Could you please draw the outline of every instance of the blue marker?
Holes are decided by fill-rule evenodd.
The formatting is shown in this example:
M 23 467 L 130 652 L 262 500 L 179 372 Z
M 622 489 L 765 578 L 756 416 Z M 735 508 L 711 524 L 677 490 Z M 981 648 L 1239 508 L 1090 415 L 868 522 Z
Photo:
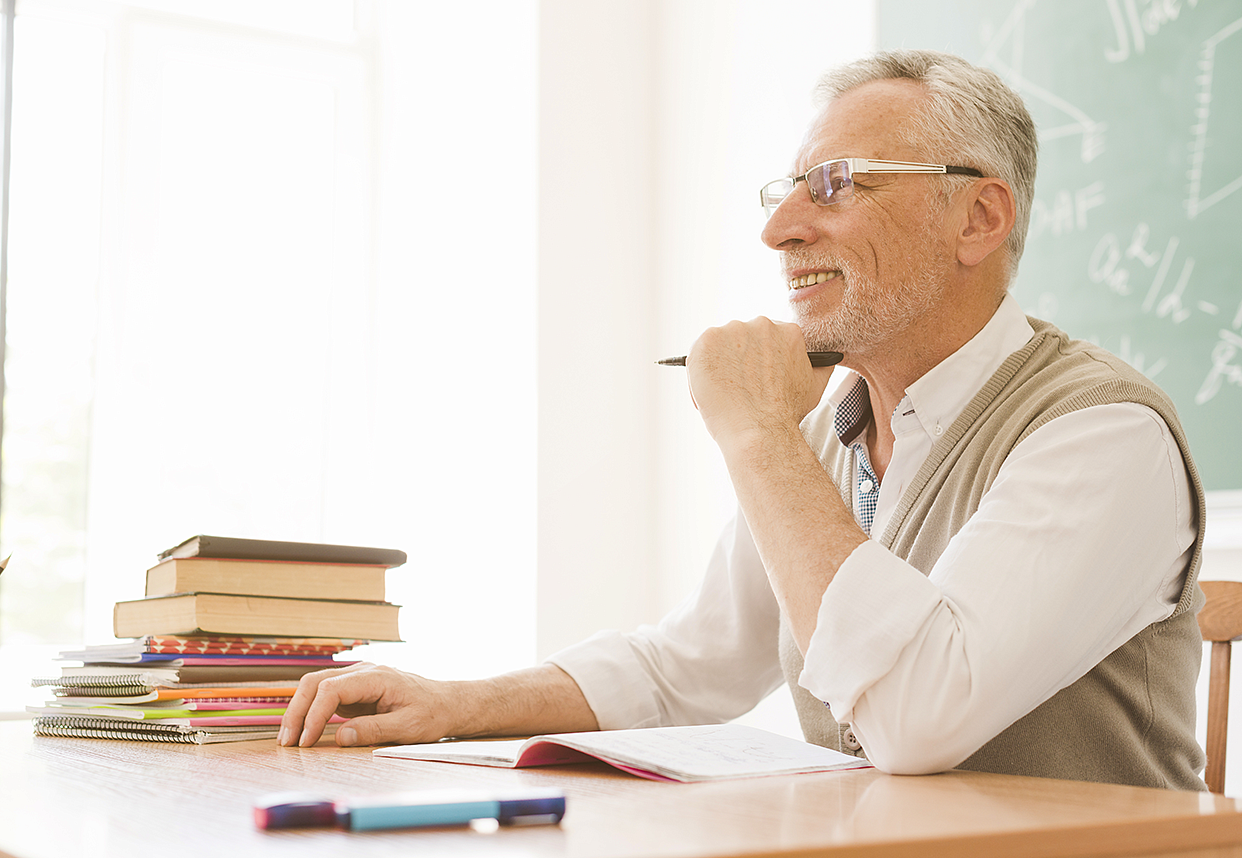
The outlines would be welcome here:
M 470 790 L 448 790 L 411 792 L 338 802 L 307 793 L 281 793 L 263 797 L 254 806 L 255 825 L 265 830 L 336 825 L 340 828 L 356 831 L 423 827 L 466 824 L 478 819 L 495 819 L 500 825 L 559 823 L 565 812 L 565 795 L 557 790 L 526 789 L 499 794 Z

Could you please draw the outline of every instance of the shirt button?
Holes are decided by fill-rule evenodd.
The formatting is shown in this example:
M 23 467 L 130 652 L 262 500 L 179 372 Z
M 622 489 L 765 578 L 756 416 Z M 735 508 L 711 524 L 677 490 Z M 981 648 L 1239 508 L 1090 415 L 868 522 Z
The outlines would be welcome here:
M 864 479 L 860 484 L 859 488 L 861 493 L 868 494 L 875 490 L 874 483 L 869 479 Z
M 941 425 L 937 424 L 933 429 L 934 435 L 938 437 L 942 435 L 944 430 Z
M 843 737 L 843 742 L 846 748 L 852 751 L 858 750 L 861 748 L 861 744 L 856 738 L 852 731 L 853 730 L 847 730 Z

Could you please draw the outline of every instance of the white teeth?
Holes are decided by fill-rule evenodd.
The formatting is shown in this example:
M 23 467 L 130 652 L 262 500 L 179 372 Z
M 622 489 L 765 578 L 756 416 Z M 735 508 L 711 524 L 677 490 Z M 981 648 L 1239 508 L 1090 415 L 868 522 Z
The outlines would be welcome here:
M 839 271 L 831 272 L 820 272 L 790 279 L 788 285 L 790 289 L 800 289 L 812 285 L 825 282 L 839 275 Z

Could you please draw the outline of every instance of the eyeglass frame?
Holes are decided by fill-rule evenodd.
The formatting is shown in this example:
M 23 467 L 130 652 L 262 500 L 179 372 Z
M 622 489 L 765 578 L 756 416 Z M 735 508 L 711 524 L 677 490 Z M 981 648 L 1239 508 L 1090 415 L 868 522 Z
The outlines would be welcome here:
M 834 194 L 829 193 L 822 203 L 819 199 L 819 193 L 809 180 L 811 174 L 833 163 L 844 163 L 850 177 L 855 173 L 902 173 L 962 175 L 984 179 L 984 174 L 975 168 L 960 166 L 855 158 L 833 158 L 815 165 L 802 175 L 785 177 L 766 183 L 760 190 L 761 205 L 769 218 L 781 204 L 793 193 L 799 181 L 806 181 L 813 202 L 820 206 L 829 206 L 841 201 L 833 198 Z M 767 189 L 778 182 L 791 182 L 790 193 L 769 209 L 767 202 Z

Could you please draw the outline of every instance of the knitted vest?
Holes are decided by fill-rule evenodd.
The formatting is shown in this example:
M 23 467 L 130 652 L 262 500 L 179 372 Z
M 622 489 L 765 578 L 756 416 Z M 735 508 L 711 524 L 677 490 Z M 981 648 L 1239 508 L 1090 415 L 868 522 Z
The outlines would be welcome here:
M 1198 533 L 1185 585 L 1172 617 L 1146 627 L 1075 682 L 1002 731 L 961 764 L 959 768 L 1055 778 L 1201 790 L 1204 755 L 1195 738 L 1195 690 L 1203 646 L 1195 617 L 1203 598 L 1196 582 L 1204 539 L 1204 493 L 1174 407 L 1162 391 L 1124 362 L 1089 344 L 1072 340 L 1048 323 L 1030 319 L 1035 335 L 1023 348 L 1009 356 L 935 445 L 898 505 L 879 542 L 927 575 L 949 541 L 975 512 L 1009 453 L 1029 434 L 1056 417 L 1093 405 L 1131 401 L 1150 407 L 1163 417 L 1180 447 L 1195 496 Z M 847 725 L 838 725 L 825 705 L 796 683 L 804 662 L 787 628 L 781 628 L 781 661 L 807 741 L 863 756 Z M 831 414 L 817 411 L 804 430 L 839 487 L 847 506 L 852 506 L 849 452 L 831 431 Z

